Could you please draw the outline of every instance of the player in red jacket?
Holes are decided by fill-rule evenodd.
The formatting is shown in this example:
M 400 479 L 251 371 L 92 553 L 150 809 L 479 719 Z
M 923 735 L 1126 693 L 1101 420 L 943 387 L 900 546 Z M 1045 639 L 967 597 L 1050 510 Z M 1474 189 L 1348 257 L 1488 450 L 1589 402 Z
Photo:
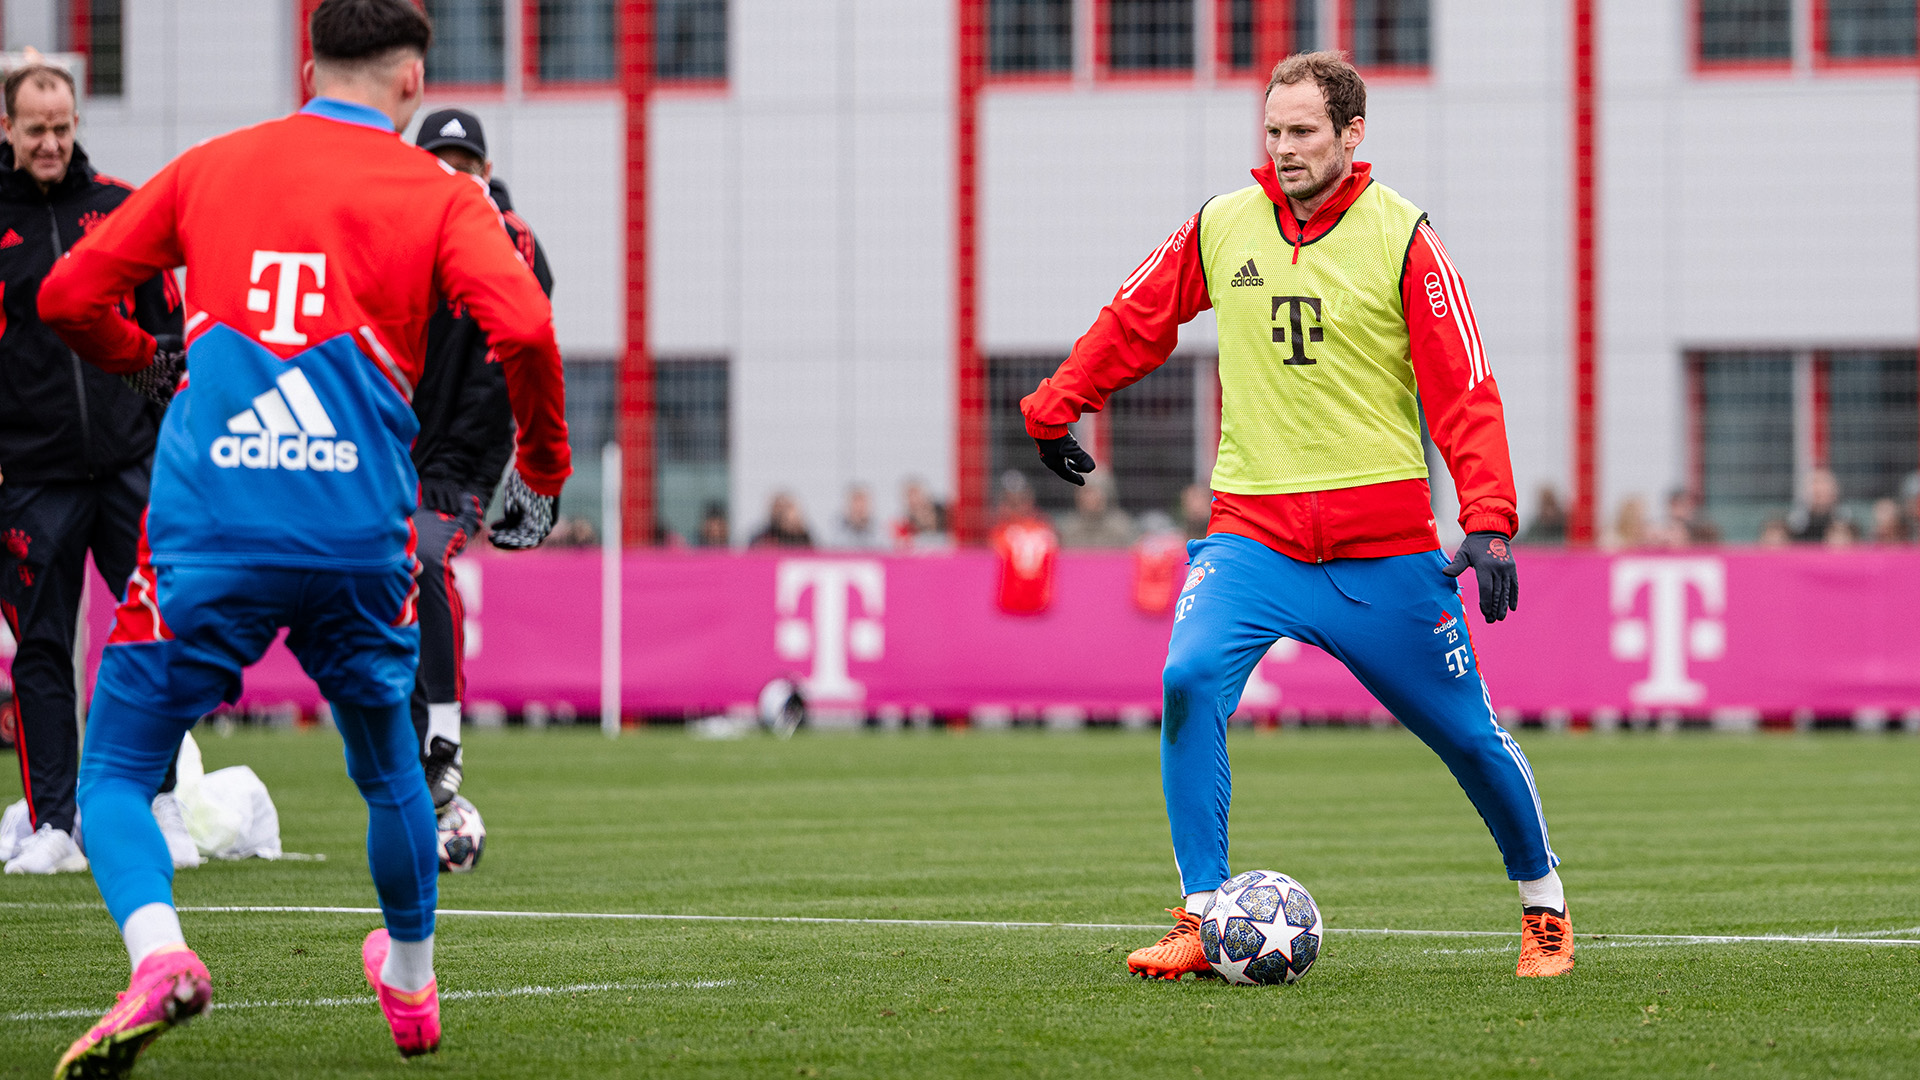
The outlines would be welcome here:
M 288 627 L 287 644 L 333 706 L 350 774 L 369 806 L 368 856 L 386 924 L 363 942 L 363 968 L 404 1056 L 437 1049 L 441 1028 L 432 958 L 437 865 L 435 820 L 408 711 L 417 658 L 412 518 L 418 489 L 409 449 L 419 427 L 408 400 L 420 380 L 428 321 L 446 298 L 462 303 L 486 332 L 504 367 L 519 440 L 496 545 L 531 547 L 544 537 L 569 466 L 561 366 L 547 300 L 479 186 L 398 137 L 420 104 L 431 25 L 409 0 L 323 0 L 311 18 L 313 101 L 297 114 L 204 142 L 172 161 L 52 271 L 39 292 L 40 315 L 86 358 L 171 402 L 162 425 L 141 558 L 100 668 L 80 767 L 79 794 L 95 881 L 125 940 L 134 971 L 127 993 L 61 1060 L 58 1077 L 124 1076 L 145 1044 L 211 1003 L 209 972 L 185 943 L 171 897 L 171 865 L 149 806 L 168 759 L 198 717 L 239 695 L 242 672 Z M 164 350 L 115 308 L 134 283 L 184 264 L 187 270 L 185 355 Z
M 1249 879 L 1229 877 L 1227 836 L 1231 783 L 1224 732 L 1252 668 L 1280 636 L 1318 645 L 1339 659 L 1406 727 L 1439 753 L 1485 821 L 1521 894 L 1523 945 L 1517 976 L 1561 975 L 1573 965 L 1570 922 L 1532 772 L 1518 744 L 1498 723 L 1469 638 L 1455 577 L 1473 567 L 1483 616 L 1498 622 L 1518 603 L 1517 576 L 1508 545 L 1517 521 L 1502 407 L 1461 278 L 1421 210 L 1383 185 L 1353 156 L 1365 133 L 1365 82 L 1337 53 L 1290 56 L 1274 68 L 1265 102 L 1267 164 L 1254 172 L 1255 185 L 1211 199 L 1132 273 L 1059 369 L 1022 402 L 1026 424 L 1049 468 L 1076 485 L 1094 465 L 1066 427 L 1166 361 L 1181 325 L 1211 307 L 1219 324 L 1222 433 L 1208 536 L 1189 544 L 1190 570 L 1178 600 L 1163 679 L 1162 778 L 1184 899 L 1172 933 L 1127 958 L 1134 973 L 1172 979 L 1206 970 L 1224 946 L 1207 940 L 1200 916 L 1217 891 L 1248 887 Z M 1422 418 L 1459 491 L 1464 541 L 1451 563 L 1438 549 L 1422 442 Z M 1258 959 L 1306 969 L 1318 939 Z

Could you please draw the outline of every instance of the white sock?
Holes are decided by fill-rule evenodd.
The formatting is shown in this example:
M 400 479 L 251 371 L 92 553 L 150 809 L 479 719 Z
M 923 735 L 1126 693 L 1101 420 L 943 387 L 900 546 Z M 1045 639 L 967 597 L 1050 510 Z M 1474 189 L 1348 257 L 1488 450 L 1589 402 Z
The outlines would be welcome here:
M 176 910 L 168 903 L 152 902 L 137 909 L 129 916 L 121 929 L 132 965 L 136 969 L 149 955 L 166 946 L 185 943 Z
M 1556 871 L 1550 870 L 1548 874 L 1538 880 L 1517 882 L 1523 907 L 1545 907 L 1557 912 L 1565 913 L 1566 905 L 1563 886 Z
M 435 737 L 443 738 L 457 745 L 461 742 L 461 705 L 458 701 L 447 703 L 431 703 L 427 706 L 428 712 L 428 728 L 423 753 L 431 744 L 431 740 Z
M 1185 910 L 1197 917 L 1202 916 L 1215 895 L 1216 890 L 1208 890 L 1189 894 L 1185 899 Z
M 433 965 L 433 935 L 421 941 L 406 942 L 395 939 L 389 940 L 389 951 L 380 971 L 380 979 L 387 987 L 406 992 L 418 991 L 434 980 Z

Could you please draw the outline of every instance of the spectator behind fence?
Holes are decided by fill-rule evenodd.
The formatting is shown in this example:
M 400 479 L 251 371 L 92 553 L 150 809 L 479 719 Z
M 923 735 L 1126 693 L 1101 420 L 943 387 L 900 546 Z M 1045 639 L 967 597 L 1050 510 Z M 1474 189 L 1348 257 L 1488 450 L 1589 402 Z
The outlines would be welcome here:
M 1872 522 L 1871 541 L 1876 544 L 1898 544 L 1910 542 L 1912 538 L 1911 523 L 1903 513 L 1899 502 L 1891 497 L 1884 497 L 1875 501 L 1872 507 Z
M 718 501 L 710 501 L 705 507 L 698 535 L 698 546 L 724 548 L 730 544 L 730 529 L 725 505 Z
M 1777 516 L 1767 520 L 1763 525 L 1757 541 L 1760 546 L 1766 548 L 1781 548 L 1793 543 L 1787 519 Z
M 799 548 L 811 548 L 813 543 L 804 515 L 797 501 L 790 493 L 778 492 L 771 499 L 767 524 L 752 539 L 750 547 L 757 548 L 776 547 Z
M 1529 523 L 1518 538 L 1519 542 L 1531 544 L 1564 544 L 1567 537 L 1568 518 L 1558 493 L 1552 485 L 1543 485 L 1539 490 L 1535 510 Z
M 882 547 L 882 539 L 873 519 L 870 493 L 864 485 L 856 484 L 849 487 L 844 508 L 835 524 L 831 545 L 836 548 L 866 550 Z
M 1062 516 L 1056 524 L 1062 548 L 1123 548 L 1131 546 L 1139 534 L 1133 522 L 1123 509 L 1112 505 L 1112 482 L 1108 475 L 1097 473 L 1088 477 L 1087 483 L 1076 491 L 1076 511 Z
M 905 483 L 903 491 L 904 516 L 894 526 L 895 547 L 902 550 L 921 551 L 939 551 L 951 548 L 952 541 L 947 529 L 945 507 L 934 500 L 918 478 L 909 478 Z
M 1667 517 L 1652 538 L 1661 545 L 1676 548 L 1719 543 L 1722 537 L 1719 528 L 1704 514 L 1690 489 L 1681 488 L 1671 491 L 1667 500 Z
M 1205 538 L 1209 529 L 1213 498 L 1211 490 L 1204 484 L 1196 483 L 1188 486 L 1182 491 L 1181 508 L 1183 530 L 1188 540 Z
M 1821 467 L 1812 470 L 1807 477 L 1805 502 L 1796 506 L 1788 518 L 1789 536 L 1795 543 L 1821 543 L 1830 541 L 1834 522 L 1843 516 L 1839 513 L 1840 490 L 1835 476 L 1829 468 Z
M 1645 498 L 1636 494 L 1628 496 L 1621 501 L 1617 509 L 1609 541 L 1609 546 L 1619 548 L 1637 548 L 1647 546 L 1649 539 Z

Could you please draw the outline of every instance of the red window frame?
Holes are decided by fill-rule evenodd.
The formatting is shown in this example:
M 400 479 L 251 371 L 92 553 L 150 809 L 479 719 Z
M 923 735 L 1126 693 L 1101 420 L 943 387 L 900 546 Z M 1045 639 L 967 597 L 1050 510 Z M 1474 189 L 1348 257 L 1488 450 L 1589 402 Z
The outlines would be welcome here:
M 1812 30 L 1813 40 L 1812 57 L 1815 68 L 1851 74 L 1908 74 L 1920 65 L 1920 56 L 1888 57 L 1829 57 L 1828 20 L 1829 0 L 1812 0 Z M 1920 30 L 1920 3 L 1915 3 L 1916 30 Z
M 1791 46 L 1792 35 L 1799 30 L 1797 26 L 1789 25 L 1790 47 L 1788 57 L 1777 59 L 1706 59 L 1701 54 L 1701 25 L 1702 19 L 1701 0 L 1689 0 L 1687 27 L 1688 60 L 1691 71 L 1697 76 L 1734 76 L 1738 77 L 1769 76 L 1779 77 L 1791 75 L 1794 63 Z
M 522 76 L 525 93 L 545 97 L 600 97 L 620 90 L 621 78 L 617 60 L 614 76 L 604 80 L 546 80 L 541 77 L 539 49 L 539 0 L 517 0 L 521 4 L 522 52 Z M 729 78 L 682 78 L 662 77 L 655 70 L 649 77 L 651 94 L 657 96 L 705 96 L 725 93 L 729 87 Z M 657 8 L 649 5 L 649 15 L 657 19 Z M 728 5 L 729 22 L 735 11 L 731 1 Z M 655 41 L 655 33 L 649 33 L 647 39 L 650 45 Z M 616 0 L 614 7 L 618 17 L 622 5 Z
M 1103 83 L 1134 83 L 1152 85 L 1164 85 L 1195 81 L 1199 74 L 1198 25 L 1194 29 L 1194 55 L 1189 58 L 1189 65 L 1183 69 L 1113 71 L 1110 64 L 1111 0 L 1092 0 L 1093 77 Z
M 1232 0 L 1214 0 L 1214 33 L 1216 69 L 1221 76 L 1229 78 L 1263 78 L 1272 66 L 1291 52 L 1294 38 L 1293 14 L 1293 0 L 1253 0 L 1253 62 L 1246 66 L 1233 65 L 1230 33 L 1230 11 Z
M 1429 61 L 1424 64 L 1379 64 L 1363 65 L 1356 63 L 1356 67 L 1368 81 L 1407 82 L 1428 81 L 1431 77 L 1433 47 L 1431 37 L 1433 22 L 1432 12 L 1437 3 L 1429 5 Z M 1353 0 L 1337 0 L 1334 24 L 1336 49 L 1350 58 L 1353 54 Z

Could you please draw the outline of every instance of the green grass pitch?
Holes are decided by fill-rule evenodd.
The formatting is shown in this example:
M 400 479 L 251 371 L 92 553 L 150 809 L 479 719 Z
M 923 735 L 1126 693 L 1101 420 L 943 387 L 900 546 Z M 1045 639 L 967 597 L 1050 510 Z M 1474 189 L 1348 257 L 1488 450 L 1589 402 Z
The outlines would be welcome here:
M 442 915 L 437 960 L 445 1002 L 446 1039 L 438 1056 L 403 1065 L 360 978 L 357 944 L 377 918 L 362 914 L 185 912 L 182 923 L 216 978 L 217 1010 L 155 1044 L 136 1076 L 789 1077 L 1099 1076 L 1628 1077 L 1920 1076 L 1920 947 L 1830 943 L 1650 944 L 1595 934 L 1920 935 L 1920 741 L 1900 735 L 1527 735 L 1580 935 L 1578 969 L 1557 981 L 1514 979 L 1515 937 L 1366 936 L 1341 929 L 1517 930 L 1517 900 L 1483 826 L 1442 766 L 1405 731 L 1236 733 L 1235 868 L 1279 868 L 1313 889 L 1332 931 L 1316 969 L 1294 988 L 1139 982 L 1124 973 L 1124 952 L 1157 936 L 1148 931 L 827 923 L 608 921 Z M 467 744 L 468 787 L 491 829 L 479 872 L 441 879 L 443 909 L 1164 924 L 1177 890 L 1158 788 L 1156 739 L 1127 732 L 897 733 L 704 742 L 659 729 L 608 742 L 587 731 L 476 733 Z M 330 733 L 249 732 L 201 739 L 209 767 L 250 763 L 274 792 L 288 850 L 326 853 L 326 862 L 213 864 L 178 876 L 181 905 L 373 905 L 361 847 L 365 816 Z M 41 1077 L 89 1020 L 46 1012 L 105 1009 L 126 979 L 125 955 L 87 876 L 0 880 L 0 1077 Z

